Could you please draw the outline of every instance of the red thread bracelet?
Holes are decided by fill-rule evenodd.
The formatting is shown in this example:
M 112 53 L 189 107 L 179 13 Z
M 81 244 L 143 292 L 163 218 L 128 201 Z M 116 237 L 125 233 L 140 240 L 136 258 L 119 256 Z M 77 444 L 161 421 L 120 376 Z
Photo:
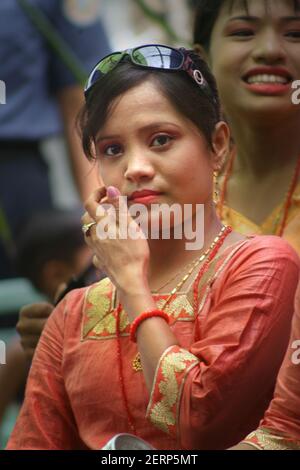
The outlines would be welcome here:
M 163 319 L 169 324 L 169 318 L 168 314 L 161 310 L 152 310 L 154 311 L 145 312 L 139 315 L 133 322 L 130 327 L 130 337 L 131 341 L 136 342 L 136 332 L 141 323 L 145 320 L 154 317 L 159 317 Z

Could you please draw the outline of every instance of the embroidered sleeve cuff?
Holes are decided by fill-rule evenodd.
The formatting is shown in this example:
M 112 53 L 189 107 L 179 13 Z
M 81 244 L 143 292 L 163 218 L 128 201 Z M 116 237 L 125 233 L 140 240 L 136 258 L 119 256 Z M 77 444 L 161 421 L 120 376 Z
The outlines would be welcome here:
M 290 439 L 285 436 L 278 434 L 272 432 L 271 430 L 263 428 L 259 428 L 248 436 L 242 443 L 248 444 L 253 446 L 259 450 L 300 450 L 300 442 Z
M 175 438 L 177 437 L 177 432 L 181 397 L 184 384 L 188 375 L 192 368 L 196 366 L 199 362 L 198 358 L 186 350 L 176 345 L 169 348 L 164 352 L 160 359 L 157 367 L 147 412 L 147 417 L 151 422 L 156 427 Z

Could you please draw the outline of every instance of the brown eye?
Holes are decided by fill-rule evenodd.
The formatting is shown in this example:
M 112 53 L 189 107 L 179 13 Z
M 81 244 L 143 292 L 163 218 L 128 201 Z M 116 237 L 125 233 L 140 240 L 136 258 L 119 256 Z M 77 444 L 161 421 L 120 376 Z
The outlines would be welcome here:
M 290 31 L 286 33 L 286 37 L 294 38 L 299 39 L 300 39 L 300 30 L 296 30 L 294 31 Z
M 254 35 L 254 32 L 252 30 L 248 29 L 242 29 L 233 32 L 229 34 L 229 36 L 244 37 L 250 37 Z
M 173 138 L 167 135 L 158 135 L 152 142 L 152 146 L 159 147 L 159 146 L 163 146 L 169 143 L 172 139 Z
M 117 144 L 113 144 L 115 145 L 110 145 L 105 147 L 104 152 L 105 155 L 108 156 L 117 156 L 121 154 L 122 150 L 121 146 Z

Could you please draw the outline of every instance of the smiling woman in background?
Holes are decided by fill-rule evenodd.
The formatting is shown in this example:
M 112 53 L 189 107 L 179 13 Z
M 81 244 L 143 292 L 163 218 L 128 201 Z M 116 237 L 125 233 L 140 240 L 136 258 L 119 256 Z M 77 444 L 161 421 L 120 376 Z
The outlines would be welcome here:
M 223 221 L 242 233 L 274 234 L 284 236 L 300 254 L 300 187 L 299 183 L 300 171 L 300 107 L 292 104 L 292 82 L 300 78 L 300 0 L 199 0 L 194 35 L 194 41 L 201 52 L 205 54 L 216 78 L 224 111 L 231 127 L 236 146 L 220 178 L 221 191 L 218 212 Z
M 282 235 L 300 252 L 300 192 L 299 179 L 300 137 L 299 133 L 300 117 L 300 108 L 292 103 L 292 82 L 300 78 L 300 2 L 296 0 L 199 0 L 194 35 L 197 50 L 205 55 L 212 68 L 217 80 L 224 111 L 232 129 L 236 145 L 220 178 L 221 194 L 218 209 L 222 220 L 233 225 L 236 230 L 245 233 L 271 233 Z M 245 439 L 245 448 L 277 450 L 300 449 L 300 400 L 299 366 L 292 362 L 292 345 L 300 339 L 300 286 L 295 302 L 296 308 L 290 345 L 278 377 L 274 398 L 259 429 Z M 238 448 L 243 448 L 243 443 Z

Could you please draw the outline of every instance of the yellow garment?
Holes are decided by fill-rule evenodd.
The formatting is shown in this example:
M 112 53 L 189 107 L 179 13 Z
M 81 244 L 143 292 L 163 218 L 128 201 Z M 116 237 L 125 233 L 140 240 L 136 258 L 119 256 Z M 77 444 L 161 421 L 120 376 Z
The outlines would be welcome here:
M 287 436 L 285 436 L 282 434 L 273 432 L 268 429 L 260 427 L 252 433 L 242 442 L 250 445 L 254 447 L 258 450 L 277 450 L 281 451 L 292 450 L 300 450 L 300 442 L 293 440 Z
M 222 211 L 222 220 L 226 225 L 230 225 L 236 231 L 246 235 L 250 234 L 269 235 L 276 235 L 282 219 L 283 215 L 285 201 L 284 201 L 274 209 L 271 213 L 261 225 L 258 225 L 249 219 L 247 217 L 224 204 Z M 288 215 L 287 224 L 284 231 L 283 238 L 289 242 L 300 256 L 300 183 L 294 193 Z

